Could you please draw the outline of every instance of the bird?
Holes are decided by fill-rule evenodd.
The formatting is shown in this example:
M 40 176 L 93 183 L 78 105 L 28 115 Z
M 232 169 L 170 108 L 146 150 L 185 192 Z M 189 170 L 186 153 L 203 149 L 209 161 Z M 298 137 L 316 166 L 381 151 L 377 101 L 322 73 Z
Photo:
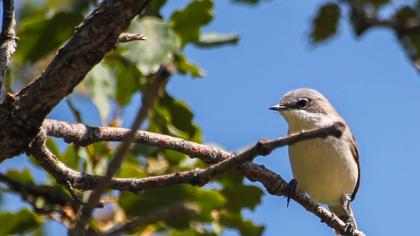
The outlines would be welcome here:
M 281 99 L 280 102 L 270 107 L 270 110 L 278 111 L 285 119 L 288 125 L 288 135 L 299 133 L 306 130 L 320 128 L 332 125 L 336 122 L 340 122 L 345 126 L 341 137 L 330 136 L 323 138 L 315 138 L 295 143 L 288 146 L 289 158 L 294 179 L 291 183 L 295 184 L 293 191 L 299 191 L 307 194 L 318 203 L 327 205 L 330 210 L 338 217 L 346 223 L 346 228 L 352 230 L 357 230 L 357 224 L 350 203 L 355 199 L 360 183 L 360 175 L 359 154 L 357 145 L 350 128 L 324 95 L 314 89 L 306 88 L 301 88 L 287 92 Z

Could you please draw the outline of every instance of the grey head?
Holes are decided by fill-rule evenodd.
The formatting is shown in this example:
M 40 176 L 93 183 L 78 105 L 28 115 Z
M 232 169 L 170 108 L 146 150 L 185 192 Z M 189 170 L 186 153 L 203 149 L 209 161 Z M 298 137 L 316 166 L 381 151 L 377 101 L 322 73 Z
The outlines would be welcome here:
M 328 99 L 319 92 L 313 89 L 307 88 L 300 88 L 295 90 L 290 91 L 283 96 L 279 103 L 269 108 L 271 110 L 279 111 L 294 110 L 304 110 L 311 113 L 319 113 L 321 114 L 336 113 L 334 107 L 329 103 Z
M 277 104 L 269 108 L 272 110 L 279 111 L 286 120 L 292 130 L 298 130 L 316 127 L 320 125 L 337 121 L 345 122 L 330 103 L 327 98 L 317 91 L 309 88 L 301 88 L 289 92 L 284 95 L 278 104 Z

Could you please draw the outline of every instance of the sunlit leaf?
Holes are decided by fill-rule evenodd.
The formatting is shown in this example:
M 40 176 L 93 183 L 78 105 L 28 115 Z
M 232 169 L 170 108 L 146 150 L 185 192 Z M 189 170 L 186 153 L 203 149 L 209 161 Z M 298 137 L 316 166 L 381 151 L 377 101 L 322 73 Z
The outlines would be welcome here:
M 102 62 L 93 68 L 88 74 L 85 79 L 87 87 L 89 88 L 89 93 L 99 112 L 101 119 L 104 123 L 109 114 L 111 105 L 111 101 L 114 93 L 113 79 L 113 75 L 109 68 L 107 68 Z
M 33 185 L 35 182 L 32 176 L 31 172 L 28 168 L 24 168 L 22 171 L 14 170 L 16 169 L 11 169 L 7 170 L 7 176 L 11 178 L 16 181 L 24 183 Z
M 125 66 L 115 66 L 116 74 L 116 79 L 115 96 L 116 100 L 120 106 L 123 106 L 129 104 L 133 95 L 139 90 L 140 85 L 139 81 L 142 76 L 136 68 Z
M 189 61 L 188 60 L 185 55 L 178 53 L 176 53 L 174 58 L 174 62 L 176 66 L 179 73 L 189 75 L 193 77 L 203 77 L 206 75 L 205 74 L 201 69 L 200 67 L 194 64 Z
M 146 41 L 125 43 L 122 47 L 125 49 L 122 54 L 126 58 L 131 62 L 137 65 L 137 67 L 143 75 L 149 75 L 155 73 L 159 69 L 160 65 L 167 63 L 173 58 L 173 53 L 179 49 L 179 41 L 176 35 L 168 26 L 165 22 L 158 18 L 154 17 L 144 17 L 142 18 L 133 20 L 129 28 L 129 32 L 140 32 L 147 36 L 147 40 Z
M 201 132 L 198 126 L 193 123 L 193 113 L 185 102 L 175 99 L 166 93 L 166 94 L 159 98 L 159 99 L 156 103 L 150 120 L 149 127 L 151 131 L 164 133 L 169 134 L 186 139 L 191 140 L 198 142 L 201 142 Z
M 36 17 L 34 18 L 27 18 L 18 24 L 19 45 L 13 59 L 23 62 L 33 62 L 43 57 L 52 51 L 55 50 L 71 36 L 75 27 L 82 21 L 83 17 L 80 13 L 59 12 L 47 18 Z
M 252 221 L 246 220 L 244 220 L 242 215 L 240 214 L 242 213 L 232 213 L 224 212 L 220 214 L 220 220 L 219 218 L 220 223 L 226 226 L 227 227 L 235 229 L 239 231 L 241 235 L 246 236 L 258 236 L 262 235 L 264 230 L 264 226 L 259 225 L 255 225 Z
M 120 169 L 120 171 L 118 175 L 118 177 L 125 178 L 142 178 L 147 176 L 147 174 L 143 167 L 136 161 L 134 160 L 127 160 L 125 161 L 124 161 Z
M 73 144 L 69 144 L 64 152 L 60 155 L 58 155 L 59 159 L 69 167 L 73 169 L 78 169 L 79 167 L 80 158 L 78 154 L 74 145 Z
M 184 8 L 174 12 L 170 18 L 170 21 L 175 32 L 180 36 L 182 41 L 182 45 L 184 45 L 188 42 L 197 42 L 200 37 L 200 28 L 208 23 L 212 20 L 213 16 L 212 9 L 213 11 L 213 1 L 209 0 L 193 0 L 189 5 Z
M 222 34 L 213 32 L 211 33 L 201 34 L 199 39 L 197 43 L 196 44 L 201 47 L 207 47 L 205 48 L 222 46 L 231 44 L 232 45 L 236 45 L 239 40 L 239 35 L 237 34 Z
M 5 235 L 20 234 L 28 231 L 35 228 L 41 223 L 41 219 L 38 217 L 31 211 L 27 209 L 23 209 L 17 212 L 0 212 L 0 222 L 3 222 L 0 228 L 0 235 Z
M 213 209 L 223 206 L 225 203 L 225 199 L 221 194 L 214 190 L 207 190 L 199 187 L 188 185 L 173 185 L 166 187 L 161 187 L 153 189 L 147 189 L 137 195 L 126 192 L 122 192 L 119 199 L 120 206 L 125 210 L 128 215 L 135 216 L 141 216 L 143 215 L 161 208 L 173 206 L 182 203 L 187 202 L 196 203 L 200 209 L 200 213 L 194 217 L 196 220 L 209 221 L 213 218 L 210 213 Z M 174 225 L 184 225 L 191 219 L 190 217 L 184 218 L 181 216 L 169 219 L 168 218 L 167 222 Z
M 264 193 L 261 189 L 255 186 L 247 185 L 234 185 L 229 187 L 224 188 L 221 192 L 226 198 L 229 203 L 225 206 L 228 209 L 235 212 L 240 212 L 241 209 L 246 208 L 253 210 L 259 204 Z

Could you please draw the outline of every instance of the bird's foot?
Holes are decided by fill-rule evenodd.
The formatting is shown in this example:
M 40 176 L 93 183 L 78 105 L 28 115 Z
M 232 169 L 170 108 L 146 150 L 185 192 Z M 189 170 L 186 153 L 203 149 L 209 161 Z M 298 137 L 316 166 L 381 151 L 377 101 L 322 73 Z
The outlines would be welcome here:
M 354 224 L 350 219 L 348 222 L 347 220 L 345 227 L 344 225 L 344 230 L 345 234 L 343 235 L 354 235 L 356 228 L 355 230 Z
M 295 195 L 297 187 L 297 181 L 294 179 L 293 179 L 288 183 L 286 191 L 287 204 L 287 207 L 289 207 L 290 199 Z

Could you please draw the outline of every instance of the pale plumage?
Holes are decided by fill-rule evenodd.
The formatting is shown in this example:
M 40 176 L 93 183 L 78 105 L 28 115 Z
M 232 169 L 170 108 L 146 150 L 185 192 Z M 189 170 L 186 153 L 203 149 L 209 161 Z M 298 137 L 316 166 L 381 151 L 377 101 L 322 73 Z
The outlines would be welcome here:
M 344 132 L 340 138 L 330 136 L 326 138 L 318 138 L 299 142 L 289 146 L 289 157 L 294 177 L 297 182 L 297 189 L 308 194 L 315 200 L 320 203 L 325 204 L 343 220 L 346 221 L 352 220 L 355 227 L 356 225 L 352 215 L 351 208 L 345 209 L 345 203 L 354 199 L 358 189 L 360 178 L 360 174 L 357 147 L 351 132 L 350 128 L 346 125 Z M 281 99 L 280 103 L 270 109 L 280 111 L 286 120 L 289 126 L 289 134 L 297 133 L 306 130 L 328 126 L 336 122 L 341 122 L 345 124 L 344 120 L 324 96 L 318 92 L 312 89 L 298 89 L 288 93 Z

